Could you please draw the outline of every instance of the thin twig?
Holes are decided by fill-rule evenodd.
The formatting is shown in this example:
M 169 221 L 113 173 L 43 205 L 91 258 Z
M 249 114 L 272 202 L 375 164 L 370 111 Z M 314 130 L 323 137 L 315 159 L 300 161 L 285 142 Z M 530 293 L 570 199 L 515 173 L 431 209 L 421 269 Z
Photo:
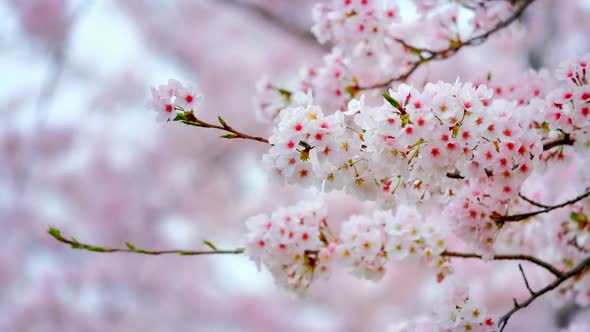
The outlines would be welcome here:
M 535 211 L 526 213 L 510 215 L 498 216 L 493 216 L 492 219 L 497 223 L 512 222 L 516 222 L 524 220 L 534 216 L 552 211 L 556 209 L 562 208 L 572 204 L 576 203 L 589 196 L 590 196 L 590 189 L 584 193 L 574 198 L 562 203 L 556 205 L 548 206 L 540 210 Z
M 533 256 L 525 255 L 494 255 L 492 260 L 515 260 L 528 261 L 541 267 L 545 269 L 557 277 L 561 277 L 562 273 L 559 269 L 552 265 L 540 259 Z M 445 251 L 440 255 L 446 257 L 467 258 L 482 259 L 481 255 L 470 253 L 464 253 Z
M 518 194 L 519 197 L 527 202 L 532 205 L 542 208 L 550 208 L 550 206 L 546 205 L 543 204 L 535 201 L 525 196 L 521 193 Z
M 531 288 L 522 266 L 521 264 L 518 264 L 519 269 L 524 280 L 526 287 L 531 295 L 534 295 L 534 291 Z
M 230 133 L 228 134 L 220 136 L 227 139 L 242 139 L 251 140 L 264 143 L 269 143 L 268 139 L 258 136 L 254 136 L 243 133 L 233 128 L 226 123 L 223 118 L 219 117 L 218 118 L 220 125 L 212 124 L 199 119 L 195 116 L 193 111 L 178 113 L 174 121 L 179 121 L 185 124 L 199 127 L 216 129 L 228 132 Z
M 578 275 L 582 273 L 590 267 L 590 255 L 584 259 L 576 266 L 570 270 L 564 273 L 560 276 L 554 281 L 543 288 L 536 292 L 532 292 L 531 296 L 525 301 L 519 304 L 515 299 L 513 308 L 499 319 L 498 324 L 501 332 L 503 331 L 512 315 L 529 305 L 538 298 L 548 292 L 556 288 L 564 282 L 573 277 Z
M 294 37 L 307 44 L 315 48 L 326 50 L 326 47 L 318 43 L 315 37 L 311 32 L 288 21 L 284 18 L 266 9 L 262 6 L 248 1 L 232 0 L 217 0 L 221 3 L 238 8 L 250 14 L 258 17 L 271 24 L 287 34 Z
M 126 253 L 131 253 L 147 255 L 159 255 L 174 254 L 186 256 L 204 255 L 227 254 L 242 254 L 246 250 L 243 248 L 239 248 L 228 250 L 224 250 L 218 249 L 209 242 L 204 243 L 213 249 L 209 250 L 200 251 L 190 250 L 166 250 L 158 251 L 141 249 L 128 242 L 126 244 L 127 248 L 113 248 L 91 245 L 79 242 L 74 238 L 68 239 L 62 236 L 60 231 L 54 227 L 50 227 L 48 231 L 49 234 L 58 241 L 70 245 L 73 249 L 77 249 L 95 252 L 106 253 L 113 253 L 117 252 Z
M 405 47 L 409 49 L 420 53 L 420 59 L 412 64 L 412 66 L 404 73 L 398 76 L 385 81 L 366 86 L 356 86 L 356 90 L 365 90 L 386 88 L 394 82 L 400 81 L 404 81 L 416 70 L 422 65 L 428 62 L 436 60 L 444 60 L 455 54 L 465 46 L 473 46 L 481 44 L 493 34 L 505 28 L 521 17 L 528 6 L 532 4 L 535 0 L 526 0 L 510 17 L 503 21 L 501 21 L 493 28 L 483 33 L 473 37 L 463 42 L 460 42 L 456 45 L 452 45 L 445 49 L 436 51 L 424 48 L 412 46 L 400 39 L 395 39 Z M 423 53 L 427 53 L 427 55 L 423 57 Z

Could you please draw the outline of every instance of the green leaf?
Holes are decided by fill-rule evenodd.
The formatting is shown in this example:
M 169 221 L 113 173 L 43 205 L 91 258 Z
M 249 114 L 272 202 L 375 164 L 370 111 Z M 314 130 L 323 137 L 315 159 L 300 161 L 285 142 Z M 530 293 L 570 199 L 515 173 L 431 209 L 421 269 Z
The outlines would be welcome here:
M 180 120 L 180 122 L 181 122 L 188 125 L 200 127 L 202 126 L 200 125 L 195 122 L 187 120 Z
M 399 102 L 392 97 L 386 92 L 383 92 L 382 95 L 384 98 L 386 100 L 395 108 L 399 110 L 400 112 L 405 113 L 405 112 Z
M 285 99 L 289 104 L 291 101 L 292 92 L 291 92 L 288 90 L 281 88 L 277 88 L 277 90 Z
M 233 139 L 238 137 L 238 135 L 231 133 L 227 133 L 229 134 L 221 135 L 220 138 Z
M 492 79 L 492 72 L 490 71 L 488 71 L 486 76 L 487 80 L 487 81 L 491 81 Z
M 301 141 L 297 144 L 305 149 L 311 150 L 312 148 L 309 144 L 303 141 Z
M 587 215 L 583 213 L 578 213 L 574 212 L 570 214 L 570 219 L 573 221 L 580 223 L 585 223 L 589 221 L 588 217 Z
M 177 113 L 174 119 L 172 120 L 174 121 L 178 121 L 187 120 L 186 114 L 184 113 Z
M 127 247 L 128 248 L 131 250 L 136 251 L 137 249 L 134 245 L 129 242 L 125 242 L 125 244 Z
M 216 251 L 217 249 L 217 247 L 211 242 L 207 240 L 203 241 L 204 244 L 211 248 L 211 249 Z
M 61 233 L 59 229 L 52 227 L 51 226 L 48 230 L 48 233 L 54 237 L 54 238 L 59 239 L 61 238 Z
M 228 126 L 224 120 L 221 116 L 218 116 L 219 123 L 225 128 L 229 127 Z
M 87 250 L 95 252 L 106 252 L 106 249 L 101 247 L 88 247 Z

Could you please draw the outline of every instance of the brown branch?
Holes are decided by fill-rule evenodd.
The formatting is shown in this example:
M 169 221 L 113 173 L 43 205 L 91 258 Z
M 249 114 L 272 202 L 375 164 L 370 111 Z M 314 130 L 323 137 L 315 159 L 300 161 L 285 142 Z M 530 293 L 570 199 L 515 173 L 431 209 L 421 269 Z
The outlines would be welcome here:
M 546 151 L 553 148 L 553 147 L 565 145 L 573 145 L 574 141 L 571 137 L 569 133 L 565 133 L 563 137 L 554 141 L 551 141 L 543 144 L 543 150 Z
M 166 250 L 158 251 L 141 249 L 126 241 L 127 248 L 111 248 L 92 245 L 79 242 L 74 238 L 68 239 L 62 236 L 60 230 L 50 226 L 48 233 L 55 239 L 60 242 L 70 245 L 73 249 L 77 249 L 95 252 L 106 253 L 113 253 L 117 252 L 126 253 L 131 253 L 147 255 L 159 255 L 174 254 L 186 256 L 223 254 L 241 254 L 246 250 L 243 248 L 239 248 L 228 250 L 223 250 L 217 249 L 214 245 L 207 241 L 203 242 L 212 249 L 210 250 L 201 251 L 187 250 Z
M 238 0 L 219 0 L 217 1 L 228 6 L 232 6 L 265 21 L 287 34 L 315 48 L 326 50 L 326 47 L 318 43 L 315 37 L 310 31 L 300 27 L 288 21 L 283 17 L 274 13 L 271 11 L 264 8 L 264 7 L 248 1 Z
M 256 141 L 264 143 L 269 143 L 268 139 L 258 136 L 254 136 L 243 133 L 233 128 L 226 123 L 223 118 L 219 117 L 218 118 L 220 125 L 212 124 L 199 119 L 195 116 L 193 111 L 188 111 L 179 113 L 173 121 L 179 121 L 185 124 L 199 127 L 216 129 L 228 132 L 230 133 L 220 137 L 230 139 L 243 139 Z M 183 111 L 185 110 L 179 109 Z
M 559 269 L 552 265 L 540 259 L 533 256 L 525 255 L 517 254 L 519 255 L 494 255 L 492 260 L 515 260 L 528 261 L 545 269 L 557 277 L 561 277 L 562 273 Z M 446 257 L 462 258 L 471 259 L 469 258 L 478 259 L 482 259 L 481 255 L 470 253 L 464 253 L 445 251 L 440 255 Z
M 530 286 L 527 278 L 521 264 L 518 264 L 519 269 L 523 278 L 527 289 L 531 295 L 535 295 L 533 294 L 535 293 Z
M 537 206 L 535 207 L 546 208 L 550 208 L 550 206 L 546 205 L 543 204 L 535 201 L 525 196 L 521 193 L 519 193 L 518 196 L 525 201 L 532 205 Z
M 589 196 L 590 196 L 590 189 L 584 193 L 574 198 L 562 203 L 556 205 L 548 206 L 540 210 L 535 211 L 526 213 L 511 215 L 497 216 L 492 218 L 496 223 L 513 222 L 521 221 L 537 215 L 545 213 L 576 203 Z
M 512 315 L 529 305 L 538 298 L 548 292 L 555 289 L 564 282 L 573 277 L 583 273 L 590 268 L 590 255 L 583 260 L 576 266 L 570 270 L 562 274 L 554 281 L 543 288 L 536 292 L 532 292 L 530 297 L 525 301 L 519 304 L 514 298 L 514 307 L 507 313 L 500 318 L 498 322 L 499 327 L 501 332 L 503 331 Z
M 442 50 L 433 50 L 412 46 L 400 39 L 394 39 L 405 47 L 413 51 L 420 53 L 420 59 L 412 64 L 412 66 L 404 73 L 398 76 L 385 81 L 366 86 L 356 86 L 355 88 L 359 90 L 381 89 L 386 88 L 394 82 L 400 81 L 404 81 L 416 70 L 422 65 L 428 62 L 436 60 L 444 60 L 455 54 L 465 46 L 474 46 L 482 44 L 486 40 L 493 34 L 505 28 L 521 17 L 528 6 L 532 4 L 535 0 L 525 0 L 521 6 L 507 19 L 498 23 L 495 27 L 483 33 L 462 42 L 460 40 L 457 44 L 453 44 L 447 48 Z

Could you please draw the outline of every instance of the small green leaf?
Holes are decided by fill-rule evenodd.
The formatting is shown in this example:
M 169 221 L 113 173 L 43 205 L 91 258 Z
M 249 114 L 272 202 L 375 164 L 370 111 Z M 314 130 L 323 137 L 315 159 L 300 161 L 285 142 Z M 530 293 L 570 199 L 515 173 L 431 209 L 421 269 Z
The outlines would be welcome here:
M 137 249 L 134 245 L 129 242 L 125 242 L 125 244 L 127 247 L 128 248 L 131 250 L 136 251 Z
M 312 148 L 309 144 L 304 141 L 300 141 L 298 144 L 305 149 L 311 150 L 310 149 Z
M 225 128 L 229 127 L 228 126 L 224 120 L 221 116 L 218 116 L 219 123 Z
M 184 113 L 177 113 L 177 114 L 173 120 L 174 121 L 178 121 L 187 120 L 186 114 Z
M 589 221 L 589 220 L 587 215 L 583 213 L 578 213 L 574 212 L 570 214 L 570 219 L 573 221 L 580 223 L 584 223 Z
M 48 231 L 48 233 L 54 237 L 54 238 L 59 239 L 61 238 L 61 233 L 59 229 L 52 227 L 50 227 Z
M 405 113 L 405 112 L 399 102 L 392 97 L 386 92 L 383 92 L 382 95 L 384 98 L 386 100 L 395 108 L 399 110 L 400 112 Z
M 207 240 L 203 241 L 204 244 L 211 248 L 211 249 L 216 251 L 217 249 L 215 245 L 211 242 Z
M 233 139 L 238 137 L 238 135 L 231 133 L 227 133 L 229 134 L 221 135 L 220 138 Z
M 277 90 L 285 99 L 289 104 L 291 101 L 292 92 L 291 92 L 288 90 L 282 88 L 278 88 Z
M 87 250 L 95 252 L 106 252 L 106 249 L 101 247 L 88 247 Z
M 202 126 L 197 123 L 192 121 L 186 120 L 180 120 L 180 122 L 185 123 L 183 124 L 194 126 L 200 127 Z

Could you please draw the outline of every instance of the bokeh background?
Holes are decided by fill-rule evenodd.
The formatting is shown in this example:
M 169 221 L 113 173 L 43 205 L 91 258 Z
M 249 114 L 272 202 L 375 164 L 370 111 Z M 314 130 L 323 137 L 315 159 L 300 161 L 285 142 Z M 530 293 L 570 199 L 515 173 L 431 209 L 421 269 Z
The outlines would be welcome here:
M 174 78 L 195 84 L 204 96 L 202 116 L 213 121 L 218 115 L 245 132 L 269 136 L 270 126 L 256 122 L 254 102 L 257 81 L 266 76 L 285 83 L 304 65 L 320 66 L 328 46 L 318 44 L 310 33 L 312 0 L 6 0 L 0 4 L 0 331 L 382 331 L 427 313 L 437 296 L 429 270 L 413 265 L 395 265 L 380 283 L 359 280 L 340 272 L 327 281 L 316 282 L 305 299 L 297 298 L 276 287 L 267 271 L 260 271 L 245 257 L 154 257 L 73 251 L 46 234 L 50 224 L 83 242 L 120 247 L 126 240 L 144 248 L 163 249 L 177 248 L 204 249 L 203 239 L 225 248 L 240 246 L 246 217 L 307 199 L 317 199 L 317 193 L 268 182 L 259 160 L 266 147 L 256 142 L 219 140 L 219 133 L 171 123 L 155 123 L 153 114 L 145 109 L 149 86 Z M 482 78 L 491 70 L 498 79 L 518 79 L 513 75 L 530 67 L 554 67 L 560 61 L 590 50 L 590 0 L 538 0 L 525 15 L 522 25 L 478 47 L 467 49 L 452 59 L 422 68 L 412 78 L 413 82 Z M 475 291 L 486 296 L 493 311 L 511 306 L 511 296 L 525 292 L 513 266 L 460 262 L 458 272 L 471 277 Z M 565 320 L 588 319 L 589 314 L 574 307 L 556 308 L 541 300 L 510 323 L 509 331 L 556 331 Z M 348 215 L 365 212 L 372 207 L 338 193 L 324 197 L 331 208 L 331 221 L 336 225 Z

